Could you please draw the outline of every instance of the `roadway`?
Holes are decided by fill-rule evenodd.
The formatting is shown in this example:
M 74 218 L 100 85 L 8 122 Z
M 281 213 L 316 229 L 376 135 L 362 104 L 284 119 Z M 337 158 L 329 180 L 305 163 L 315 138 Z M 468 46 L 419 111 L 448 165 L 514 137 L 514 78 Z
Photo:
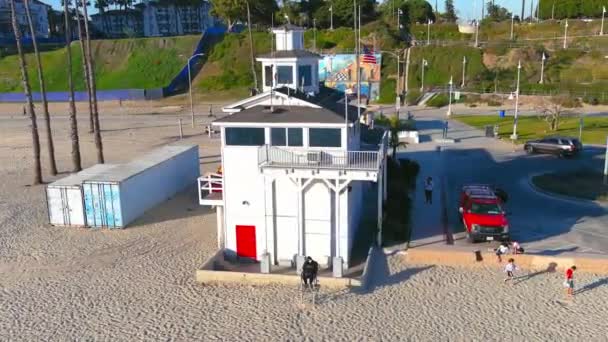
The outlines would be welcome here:
M 438 143 L 445 118 L 445 109 L 435 110 L 412 108 L 421 136 L 421 144 L 409 146 L 400 152 L 400 157 L 418 160 L 422 165 L 414 202 L 413 229 L 412 236 L 413 244 L 432 242 L 443 235 L 445 229 L 441 220 L 441 204 L 425 205 L 422 199 L 422 179 L 429 175 L 436 179 L 436 186 L 445 186 L 447 197 L 445 203 L 448 215 L 448 226 L 455 233 L 463 230 L 457 210 L 459 190 L 465 183 L 484 183 L 493 184 L 507 191 L 510 198 L 506 205 L 513 238 L 522 243 L 526 249 L 546 253 L 577 252 L 608 253 L 608 206 L 586 201 L 572 201 L 545 195 L 534 190 L 529 183 L 530 176 L 551 171 L 566 171 L 588 166 L 602 171 L 604 149 L 591 146 L 586 147 L 583 154 L 575 159 L 562 159 L 546 155 L 526 155 L 520 147 L 514 147 L 511 143 L 484 137 L 482 132 L 455 121 L 450 120 L 448 137 L 455 139 L 455 143 Z M 468 244 L 460 234 L 456 234 L 456 244 Z M 487 244 L 482 243 L 475 247 L 482 247 Z M 439 145 L 442 152 L 436 152 Z

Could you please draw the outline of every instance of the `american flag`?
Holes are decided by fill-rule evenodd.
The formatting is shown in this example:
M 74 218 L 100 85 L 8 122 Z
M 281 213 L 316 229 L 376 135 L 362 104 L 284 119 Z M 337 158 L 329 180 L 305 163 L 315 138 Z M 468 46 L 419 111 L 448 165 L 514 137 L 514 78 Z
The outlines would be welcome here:
M 363 51 L 363 58 L 362 62 L 368 64 L 377 64 L 377 60 L 375 56 L 372 51 L 368 48 L 364 46 Z

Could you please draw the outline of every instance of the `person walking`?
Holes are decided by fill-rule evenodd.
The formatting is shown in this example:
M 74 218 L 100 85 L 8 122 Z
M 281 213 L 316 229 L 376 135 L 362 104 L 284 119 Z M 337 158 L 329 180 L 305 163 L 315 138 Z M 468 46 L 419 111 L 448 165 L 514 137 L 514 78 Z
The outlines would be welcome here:
M 430 204 L 432 204 L 433 181 L 432 177 L 427 177 L 427 178 L 424 183 L 425 201 L 425 203 Z
M 507 275 L 507 278 L 504 279 L 505 284 L 508 281 L 513 280 L 515 271 L 518 270 L 518 267 L 516 266 L 513 258 L 510 258 L 505 266 L 504 270 Z
M 565 277 L 564 285 L 566 288 L 566 294 L 571 297 L 573 296 L 574 290 L 574 282 L 573 275 L 577 268 L 574 265 L 572 266 L 566 270 Z

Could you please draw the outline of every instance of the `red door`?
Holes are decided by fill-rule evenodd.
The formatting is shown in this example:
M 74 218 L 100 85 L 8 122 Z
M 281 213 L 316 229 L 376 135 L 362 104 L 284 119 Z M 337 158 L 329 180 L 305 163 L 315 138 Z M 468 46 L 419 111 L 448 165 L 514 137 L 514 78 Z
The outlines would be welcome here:
M 237 225 L 236 228 L 236 238 L 237 256 L 242 257 L 257 259 L 256 246 L 255 226 Z

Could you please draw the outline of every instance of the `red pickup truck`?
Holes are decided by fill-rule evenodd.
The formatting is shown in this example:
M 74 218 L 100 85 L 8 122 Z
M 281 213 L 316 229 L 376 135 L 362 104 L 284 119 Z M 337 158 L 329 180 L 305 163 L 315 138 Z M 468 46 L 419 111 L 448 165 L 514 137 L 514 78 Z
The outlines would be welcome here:
M 468 240 L 472 242 L 481 241 L 490 241 L 494 240 L 509 241 L 509 224 L 503 206 L 507 199 L 507 196 L 505 192 L 487 185 L 465 185 L 462 189 L 460 197 L 459 210 L 466 232 Z

